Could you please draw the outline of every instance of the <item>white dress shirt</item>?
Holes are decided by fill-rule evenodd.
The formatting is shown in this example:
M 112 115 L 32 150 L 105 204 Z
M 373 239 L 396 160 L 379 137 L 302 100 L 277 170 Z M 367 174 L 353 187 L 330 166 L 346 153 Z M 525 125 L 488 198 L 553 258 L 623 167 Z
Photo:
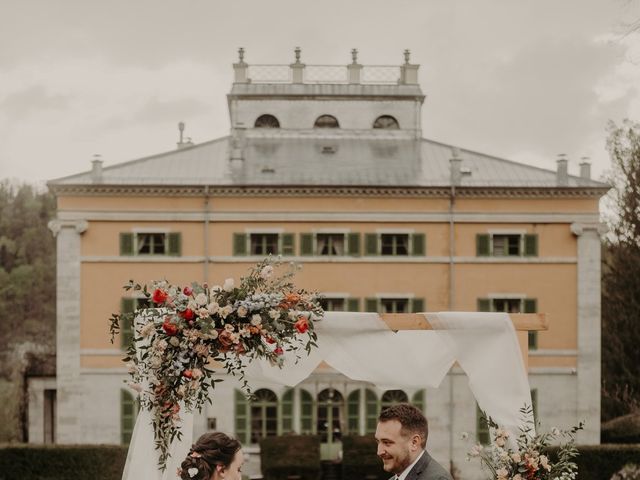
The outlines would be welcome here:
M 423 450 L 421 454 L 399 475 L 396 475 L 396 480 L 405 480 L 411 470 L 415 465 L 422 457 L 423 456 L 425 451 Z

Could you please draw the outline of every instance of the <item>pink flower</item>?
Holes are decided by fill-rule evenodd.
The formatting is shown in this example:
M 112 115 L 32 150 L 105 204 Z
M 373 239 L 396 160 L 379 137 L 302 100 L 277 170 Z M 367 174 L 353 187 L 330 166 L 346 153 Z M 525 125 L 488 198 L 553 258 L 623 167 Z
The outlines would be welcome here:
M 191 287 L 187 286 L 185 286 L 183 290 L 184 295 L 189 296 L 191 296 L 193 292 L 193 289 Z

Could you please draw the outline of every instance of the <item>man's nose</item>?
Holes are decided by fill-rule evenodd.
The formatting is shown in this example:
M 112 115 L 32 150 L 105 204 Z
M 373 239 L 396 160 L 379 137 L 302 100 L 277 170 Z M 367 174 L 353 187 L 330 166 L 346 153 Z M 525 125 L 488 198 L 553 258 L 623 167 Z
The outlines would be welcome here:
M 377 455 L 379 456 L 383 455 L 384 451 L 383 445 L 382 444 L 378 444 L 377 447 Z

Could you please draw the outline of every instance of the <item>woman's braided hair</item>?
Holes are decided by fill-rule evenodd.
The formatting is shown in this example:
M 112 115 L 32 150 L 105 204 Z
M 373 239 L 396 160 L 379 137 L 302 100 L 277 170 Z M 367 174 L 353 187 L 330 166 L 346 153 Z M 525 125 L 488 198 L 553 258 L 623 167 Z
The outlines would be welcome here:
M 178 473 L 179 477 L 184 480 L 209 480 L 217 465 L 221 465 L 228 468 L 232 462 L 236 454 L 241 448 L 241 444 L 235 439 L 221 432 L 213 432 L 204 434 L 193 444 L 189 453 L 182 463 Z

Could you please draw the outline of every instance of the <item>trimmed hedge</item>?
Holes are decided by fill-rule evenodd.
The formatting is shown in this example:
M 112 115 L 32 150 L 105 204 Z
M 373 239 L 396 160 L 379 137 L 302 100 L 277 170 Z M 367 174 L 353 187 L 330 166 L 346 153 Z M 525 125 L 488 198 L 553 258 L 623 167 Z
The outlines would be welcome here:
M 575 461 L 578 465 L 578 480 L 609 480 L 613 474 L 620 470 L 626 464 L 631 463 L 640 464 L 640 444 L 603 444 L 601 445 L 577 446 L 580 454 Z M 550 456 L 554 457 L 559 447 L 550 447 L 548 449 Z
M 640 414 L 628 414 L 611 420 L 605 423 L 601 427 L 601 439 L 602 443 L 633 444 L 640 443 Z
M 260 440 L 261 469 L 264 480 L 287 480 L 290 476 L 300 480 L 317 480 L 320 476 L 320 436 L 287 435 L 278 437 L 267 437 Z
M 126 459 L 128 447 L 124 446 L 95 445 L 89 446 L 67 446 L 53 445 L 49 446 L 13 445 L 2 445 L 0 449 L 0 480 L 66 480 L 81 479 L 104 480 L 120 480 Z
M 389 473 L 384 471 L 382 465 L 382 461 L 376 456 L 377 444 L 372 434 L 368 436 L 345 436 L 342 440 L 343 447 L 342 478 L 346 480 L 354 479 L 371 480 L 386 480 L 390 477 Z

